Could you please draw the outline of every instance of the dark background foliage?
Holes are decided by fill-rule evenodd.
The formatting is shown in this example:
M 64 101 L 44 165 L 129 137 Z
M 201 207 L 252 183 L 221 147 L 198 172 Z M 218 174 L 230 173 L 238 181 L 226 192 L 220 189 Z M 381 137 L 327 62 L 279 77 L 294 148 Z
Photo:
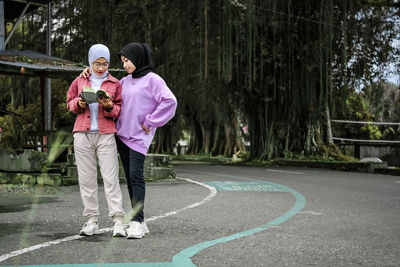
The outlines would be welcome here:
M 386 82 L 389 70 L 398 69 L 399 3 L 393 0 L 309 0 L 303 1 L 253 0 L 151 1 L 117 0 L 98 1 L 58 0 L 52 2 L 52 55 L 87 65 L 87 51 L 94 43 L 104 43 L 112 52 L 111 68 L 122 68 L 116 53 L 126 44 L 133 41 L 147 43 L 153 48 L 157 73 L 163 77 L 178 99 L 178 109 L 175 118 L 164 127 L 159 129 L 152 150 L 161 153 L 172 153 L 172 148 L 180 138 L 189 137 L 188 153 L 230 156 L 239 149 L 243 151 L 246 140 L 250 143 L 249 159 L 269 159 L 297 154 L 313 155 L 323 152 L 322 147 L 332 144 L 332 134 L 373 139 L 386 135 L 396 139 L 398 128 L 382 129 L 372 127 L 360 130 L 329 125 L 332 118 L 353 120 L 398 121 L 398 86 Z M 45 53 L 45 30 L 46 10 L 39 9 L 28 14 L 8 45 L 7 49 L 28 49 Z M 1 108 L 10 104 L 16 109 L 37 102 L 40 93 L 37 79 L 20 78 L 16 79 L 1 75 Z M 67 112 L 63 101 L 71 81 L 52 79 L 53 103 L 53 130 L 71 129 L 74 118 Z M 243 133 L 243 126 L 248 126 L 249 133 Z

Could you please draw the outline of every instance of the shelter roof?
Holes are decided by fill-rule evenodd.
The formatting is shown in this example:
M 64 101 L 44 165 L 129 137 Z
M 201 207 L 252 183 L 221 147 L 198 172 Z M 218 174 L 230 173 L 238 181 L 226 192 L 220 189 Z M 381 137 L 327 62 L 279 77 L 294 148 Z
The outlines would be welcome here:
M 84 69 L 84 66 L 67 60 L 50 56 L 29 50 L 5 50 L 0 52 L 0 73 L 7 74 L 20 74 L 34 76 L 41 76 L 57 78 L 57 77 L 76 76 Z
M 19 17 L 28 1 L 26 0 L 6 0 L 4 1 L 5 21 L 12 21 L 17 18 Z M 49 2 L 52 2 L 52 0 L 36 0 L 32 1 L 29 2 L 31 2 L 26 12 L 30 12 L 42 6 L 46 6 Z
M 50 78 L 73 78 L 80 74 L 86 66 L 80 63 L 74 63 L 74 62 L 59 58 L 50 56 L 29 50 L 5 50 L 0 52 L 0 74 L 19 74 L 33 76 L 42 76 Z M 121 74 L 126 71 L 122 69 L 109 69 L 110 72 L 118 72 Z

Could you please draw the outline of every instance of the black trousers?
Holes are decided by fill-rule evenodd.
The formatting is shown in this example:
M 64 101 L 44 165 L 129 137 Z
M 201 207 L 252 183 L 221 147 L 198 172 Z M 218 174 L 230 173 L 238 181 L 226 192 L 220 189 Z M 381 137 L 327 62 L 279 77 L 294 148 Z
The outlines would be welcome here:
M 143 174 L 145 155 L 135 151 L 128 147 L 116 136 L 118 151 L 120 155 L 123 167 L 125 172 L 130 199 L 132 208 L 134 208 L 137 204 L 142 205 L 138 212 L 133 217 L 130 221 L 136 221 L 140 222 L 140 223 L 144 221 L 144 215 L 143 208 L 144 210 L 145 190 L 145 183 Z

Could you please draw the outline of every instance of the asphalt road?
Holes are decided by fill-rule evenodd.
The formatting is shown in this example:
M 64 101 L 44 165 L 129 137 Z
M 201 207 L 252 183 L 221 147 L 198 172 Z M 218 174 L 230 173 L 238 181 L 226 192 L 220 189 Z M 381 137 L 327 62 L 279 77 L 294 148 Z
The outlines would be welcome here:
M 176 165 L 175 169 L 179 180 L 148 183 L 145 210 L 150 234 L 139 240 L 111 237 L 111 221 L 107 216 L 107 209 L 102 186 L 100 190 L 101 211 L 100 226 L 104 233 L 90 237 L 81 237 L 77 235 L 84 222 L 78 186 L 41 189 L 25 192 L 1 192 L 0 199 L 0 265 L 36 265 L 79 264 L 88 266 L 179 266 L 400 266 L 400 177 L 394 176 L 312 169 L 292 168 L 267 168 L 197 165 Z M 125 207 L 128 211 L 128 197 L 126 185 L 122 184 Z

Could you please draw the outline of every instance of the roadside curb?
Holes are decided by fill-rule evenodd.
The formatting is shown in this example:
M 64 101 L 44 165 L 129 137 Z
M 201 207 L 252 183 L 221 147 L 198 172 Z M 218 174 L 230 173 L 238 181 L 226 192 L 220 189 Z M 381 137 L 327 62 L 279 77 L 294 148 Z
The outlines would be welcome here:
M 357 162 L 335 161 L 322 161 L 302 160 L 280 159 L 275 160 L 267 163 L 257 162 L 230 162 L 218 160 L 214 160 L 194 159 L 185 160 L 179 159 L 180 160 L 173 159 L 171 163 L 174 165 L 195 164 L 217 165 L 250 166 L 258 167 L 275 166 L 291 166 L 296 167 L 315 168 L 328 169 L 342 171 L 348 171 L 370 173 L 374 173 L 398 176 L 400 176 L 400 168 L 394 167 L 388 167 L 387 162 Z
M 393 175 L 400 176 L 400 168 L 388 167 L 386 162 L 379 163 L 377 162 L 325 162 L 317 161 L 295 160 L 285 160 L 281 159 L 274 162 L 276 165 L 289 166 L 301 167 L 318 168 L 323 168 L 336 170 L 343 171 L 351 171 L 358 172 L 375 173 Z

